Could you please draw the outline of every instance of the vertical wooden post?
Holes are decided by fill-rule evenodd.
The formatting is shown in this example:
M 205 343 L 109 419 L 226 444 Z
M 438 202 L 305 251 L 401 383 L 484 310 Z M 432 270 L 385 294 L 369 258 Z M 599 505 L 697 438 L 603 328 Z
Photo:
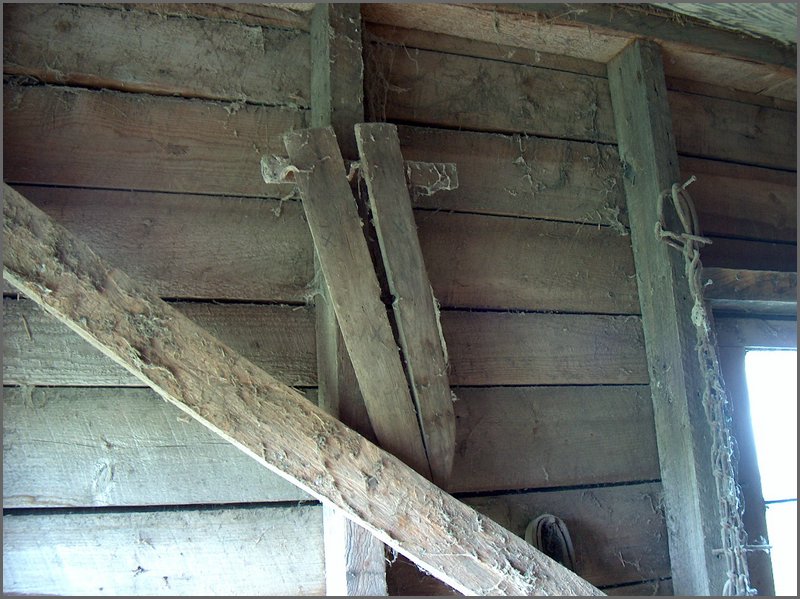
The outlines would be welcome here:
M 691 319 L 692 300 L 685 271 L 683 256 L 658 239 L 655 233 L 660 195 L 678 181 L 680 176 L 660 50 L 654 43 L 637 40 L 608 63 L 608 74 L 625 186 L 649 371 L 665 505 L 675 595 L 721 595 L 725 581 L 723 560 L 713 553 L 721 544 L 719 509 L 711 458 L 711 432 L 704 413 L 701 398 L 703 376 L 696 353 L 696 331 Z M 667 214 L 667 225 L 674 230 L 674 215 Z
M 314 5 L 311 18 L 311 123 L 313 127 L 333 126 L 344 159 L 356 161 L 358 154 L 353 125 L 364 121 L 363 94 L 363 67 L 360 6 L 356 4 L 326 4 Z M 370 533 L 344 516 L 326 503 L 323 508 L 325 544 L 327 595 L 387 595 L 383 544 Z M 319 290 L 315 304 L 319 397 L 320 407 L 364 435 L 373 438 L 369 420 L 350 359 L 346 350 L 325 282 L 318 279 Z M 315 253 L 315 268 L 319 279 L 323 276 Z

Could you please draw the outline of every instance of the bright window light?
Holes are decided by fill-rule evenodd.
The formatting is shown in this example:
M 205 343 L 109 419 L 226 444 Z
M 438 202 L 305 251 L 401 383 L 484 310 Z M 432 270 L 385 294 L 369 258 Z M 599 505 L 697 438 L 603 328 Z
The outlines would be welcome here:
M 771 554 L 776 595 L 797 596 L 797 572 L 796 568 L 797 552 L 797 352 L 782 350 L 753 350 L 746 353 L 745 365 L 752 424 L 763 495 L 767 507 L 766 518 L 769 541 L 772 546 Z

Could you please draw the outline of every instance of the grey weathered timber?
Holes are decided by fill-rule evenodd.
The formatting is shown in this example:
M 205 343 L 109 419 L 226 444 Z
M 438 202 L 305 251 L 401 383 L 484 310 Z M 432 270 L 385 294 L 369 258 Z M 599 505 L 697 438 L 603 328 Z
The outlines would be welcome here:
M 380 294 L 380 290 L 355 204 L 332 128 L 297 131 L 285 137 L 286 146 L 293 164 L 299 171 L 294 175 L 301 191 L 304 208 L 331 303 L 334 309 L 370 418 L 371 423 L 380 444 L 424 476 L 430 477 L 430 470 L 418 422 L 398 351 Z
M 345 159 L 355 159 L 357 155 L 356 143 L 352 127 L 355 123 L 364 122 L 364 112 L 363 69 L 360 4 L 349 4 L 320 3 L 313 7 L 311 17 L 312 76 L 311 83 L 312 102 L 311 127 L 332 126 L 341 147 L 341 152 Z
M 54 222 L 10 187 L 4 185 L 4 278 L 171 402 L 262 464 L 322 501 L 328 501 L 398 551 L 457 590 L 471 594 L 594 594 L 600 591 L 508 531 L 449 496 L 389 454 L 369 442 L 237 354 L 163 302 L 152 291 L 104 263 L 89 247 Z
M 363 69 L 360 7 L 356 4 L 316 4 L 311 11 L 311 126 L 333 126 L 342 152 L 349 160 L 357 160 L 357 154 L 353 125 L 364 120 L 363 99 Z M 315 252 L 315 266 L 318 287 L 315 299 L 318 376 L 321 406 L 333 416 L 363 435 L 375 441 L 370 419 L 337 319 L 320 264 L 319 255 Z M 326 565 L 326 591 L 328 595 L 386 595 L 384 544 L 370 533 L 329 505 L 323 509 Z
M 712 468 L 710 428 L 701 405 L 702 374 L 695 349 L 697 334 L 691 319 L 692 303 L 682 255 L 665 244 L 654 234 L 661 194 L 679 180 L 679 169 L 660 51 L 656 44 L 637 41 L 610 62 L 608 72 L 624 178 L 649 371 L 666 513 L 675 593 L 681 595 L 704 595 L 721 593 L 725 579 L 722 560 L 712 553 L 721 543 L 718 505 Z M 676 217 L 670 213 L 666 227 L 674 230 Z
M 323 521 L 326 574 L 326 596 L 387 596 L 385 548 L 383 543 L 365 528 L 348 518 L 334 507 L 326 503 L 323 507 Z
M 452 467 L 455 441 L 455 420 L 447 371 L 447 358 L 436 302 L 425 267 L 408 190 L 396 126 L 388 124 L 360 124 L 354 127 L 374 221 L 390 290 L 394 298 L 392 305 L 411 386 L 433 479 L 439 486 L 446 488 Z
M 3 593 L 94 596 L 111 595 L 263 596 L 268 595 L 324 595 L 324 565 L 322 557 L 322 526 L 320 505 L 301 505 L 293 507 L 253 507 L 216 509 L 162 510 L 73 513 L 53 510 L 42 513 L 11 513 L 3 516 Z
M 762 271 L 719 268 L 703 268 L 703 280 L 706 284 L 704 291 L 704 295 L 714 309 L 719 311 L 767 314 L 797 315 L 797 272 Z

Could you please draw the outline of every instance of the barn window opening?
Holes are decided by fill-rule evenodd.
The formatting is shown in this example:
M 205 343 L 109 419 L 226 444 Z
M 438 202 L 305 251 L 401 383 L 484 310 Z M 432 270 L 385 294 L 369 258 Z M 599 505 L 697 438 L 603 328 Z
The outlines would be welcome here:
M 776 595 L 797 596 L 797 350 L 752 350 L 747 352 L 745 359 L 745 367 L 754 439 L 764 501 L 766 509 L 766 520 Z

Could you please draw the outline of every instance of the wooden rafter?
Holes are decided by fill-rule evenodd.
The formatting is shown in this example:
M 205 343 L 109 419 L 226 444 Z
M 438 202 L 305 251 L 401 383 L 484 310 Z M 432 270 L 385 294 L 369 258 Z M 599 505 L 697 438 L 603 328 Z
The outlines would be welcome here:
M 163 397 L 262 464 L 323 501 L 329 502 L 395 549 L 460 592 L 468 594 L 526 594 L 591 595 L 600 591 L 506 530 L 440 490 L 391 455 L 372 444 L 239 355 L 162 301 L 155 293 L 102 261 L 91 249 L 9 187 L 4 184 L 4 278 Z

